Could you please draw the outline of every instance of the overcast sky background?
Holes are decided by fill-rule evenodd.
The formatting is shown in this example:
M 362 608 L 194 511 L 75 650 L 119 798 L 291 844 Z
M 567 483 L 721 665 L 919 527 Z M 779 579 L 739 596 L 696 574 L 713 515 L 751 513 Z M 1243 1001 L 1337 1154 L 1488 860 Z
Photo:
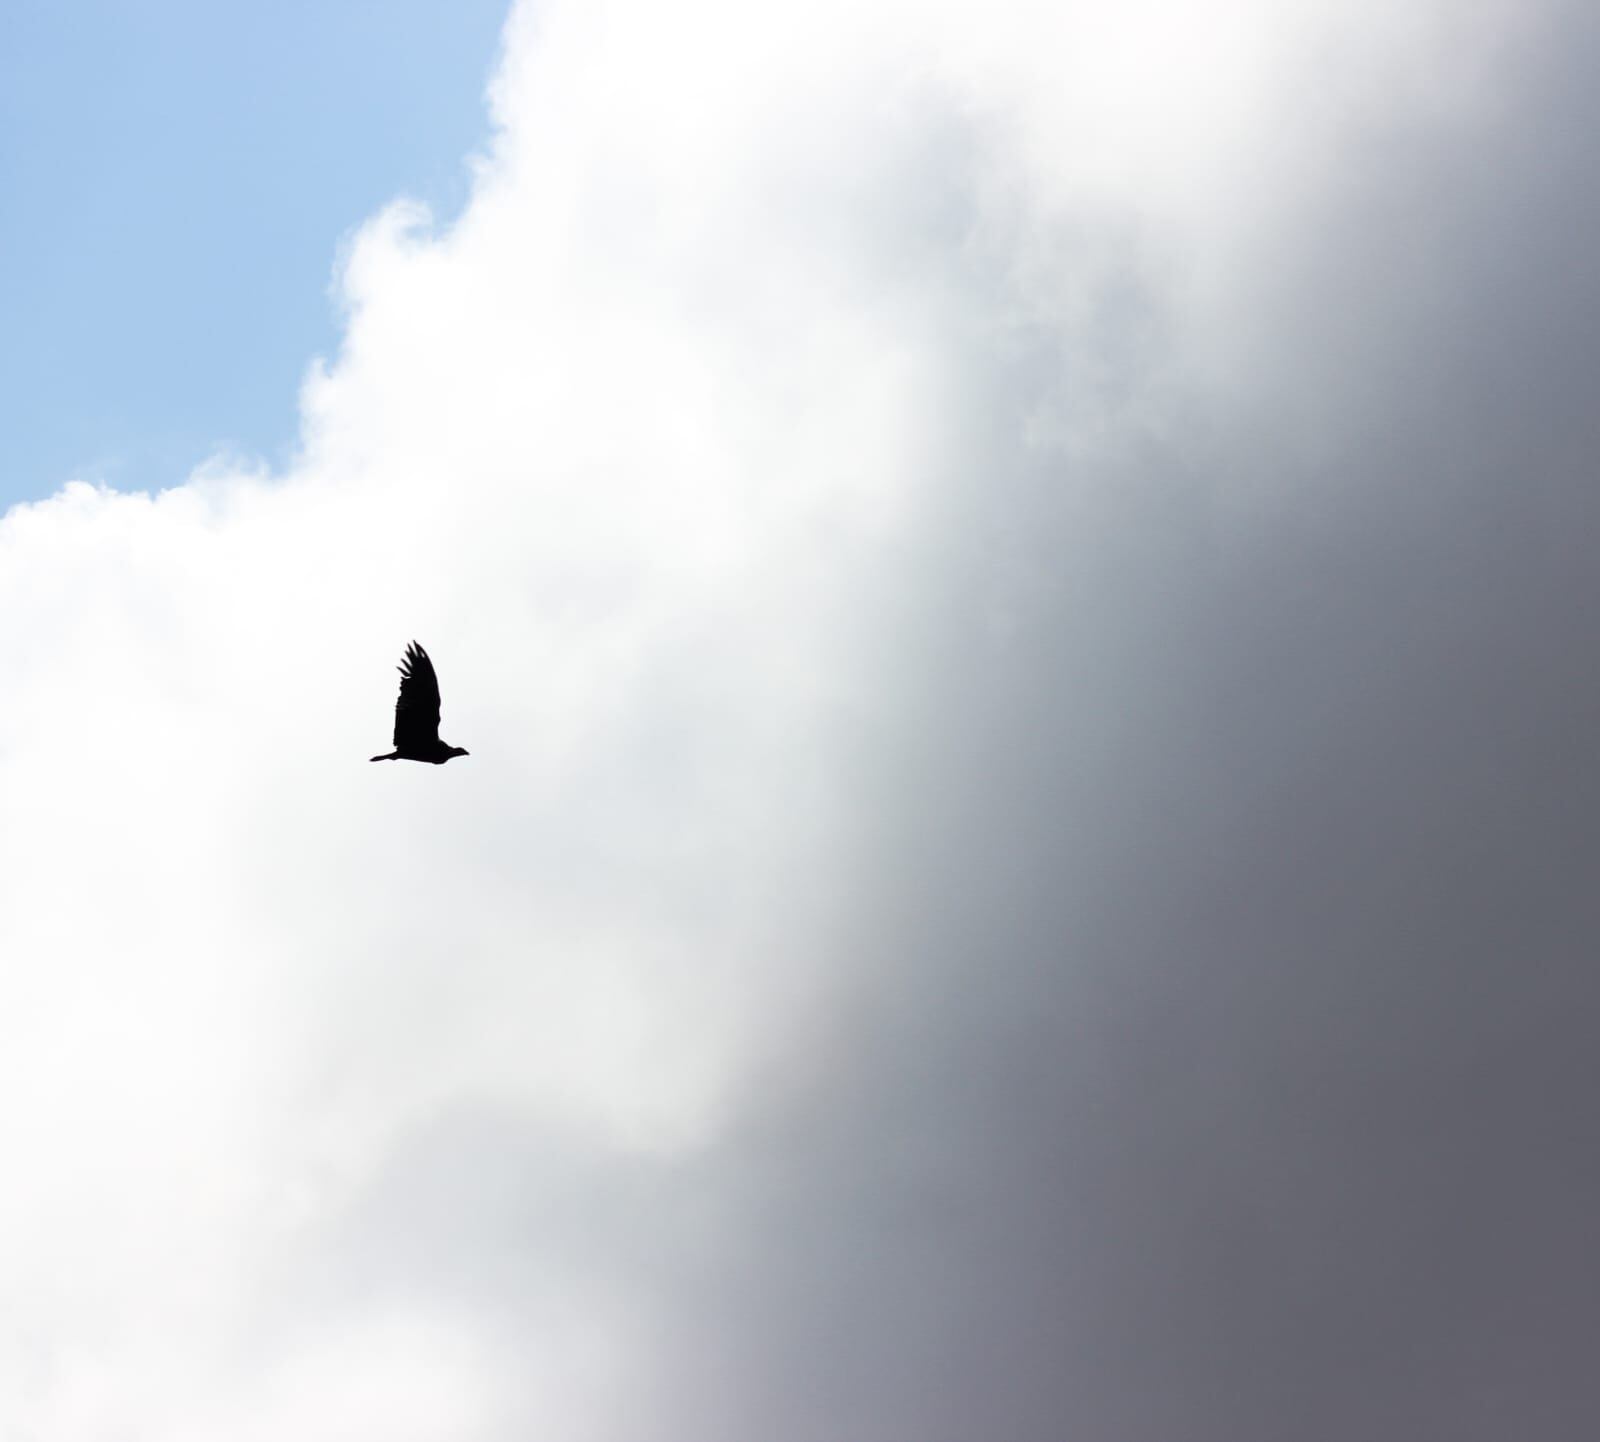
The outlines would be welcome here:
M 466 202 L 440 219 L 397 199 L 339 252 L 337 346 L 306 349 L 296 442 L 261 462 L 195 454 L 146 491 L 94 489 L 69 460 L 58 492 L 0 519 L 0 1438 L 632 1442 L 1321 1442 L 1571 1438 L 1600 1410 L 1600 1148 L 1595 1144 L 1600 712 L 1594 123 L 1600 21 L 1576 4 L 1220 0 L 1120 5 L 555 0 L 511 12 Z M 416 635 L 440 666 L 449 767 L 383 766 L 399 650 Z M 258 337 L 236 316 L 217 352 L 249 359 Z

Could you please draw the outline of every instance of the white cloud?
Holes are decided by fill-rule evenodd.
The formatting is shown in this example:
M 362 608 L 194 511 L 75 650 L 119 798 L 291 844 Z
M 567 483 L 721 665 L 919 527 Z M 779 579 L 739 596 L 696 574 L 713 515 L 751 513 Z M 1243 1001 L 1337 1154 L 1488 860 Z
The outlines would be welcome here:
M 1000 649 L 1056 621 L 1073 585 L 1031 541 L 1174 435 L 1214 435 L 1196 412 L 1277 394 L 1283 330 L 1262 314 L 1363 124 L 1471 133 L 1491 104 L 1487 47 L 1508 35 L 1498 6 L 1449 31 L 1452 8 L 1217 0 L 1207 5 L 557 4 L 520 7 L 491 94 L 497 130 L 467 213 L 448 230 L 399 203 L 359 234 L 344 261 L 344 350 L 305 384 L 303 452 L 286 476 L 214 468 L 152 498 L 75 486 L 0 520 L 0 1155 L 0 1437 L 626 1438 L 728 1435 L 752 1387 L 791 1407 L 794 1361 L 718 1382 L 717 1349 L 741 1358 L 737 1300 L 707 1255 L 744 1246 L 769 1182 L 760 1107 L 828 1103 L 828 1068 L 790 1065 L 803 1047 L 849 1071 L 872 1046 L 858 998 L 901 970 L 872 948 L 924 838 L 903 835 L 897 781 L 926 739 L 909 698 L 985 684 L 947 671 L 941 645 L 981 612 Z M 443 769 L 366 764 L 385 745 L 399 651 L 415 635 L 433 652 L 444 688 L 443 736 L 473 753 Z M 781 1436 L 851 1436 L 848 1387 Z M 849 1196 L 823 1199 L 824 1223 L 861 1222 Z M 973 593 L 941 586 L 980 551 Z

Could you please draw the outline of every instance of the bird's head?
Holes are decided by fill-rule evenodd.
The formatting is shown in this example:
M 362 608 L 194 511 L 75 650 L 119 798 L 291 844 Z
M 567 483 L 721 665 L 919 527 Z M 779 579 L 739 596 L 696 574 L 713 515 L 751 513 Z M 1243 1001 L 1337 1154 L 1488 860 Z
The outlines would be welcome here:
M 470 754 L 465 748 L 457 747 L 451 747 L 449 750 L 449 757 L 466 756 Z

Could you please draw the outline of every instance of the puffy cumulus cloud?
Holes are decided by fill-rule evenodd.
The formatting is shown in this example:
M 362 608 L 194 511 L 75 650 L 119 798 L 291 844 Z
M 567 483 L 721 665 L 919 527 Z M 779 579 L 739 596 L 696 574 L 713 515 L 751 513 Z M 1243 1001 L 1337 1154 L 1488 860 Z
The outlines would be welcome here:
M 1591 871 L 1596 852 L 1592 359 L 1600 293 L 1584 246 L 1599 194 L 1584 152 L 1597 28 L 1576 6 L 1275 4 L 662 6 L 554 2 L 512 13 L 471 206 L 448 230 L 400 204 L 359 233 L 343 261 L 344 347 L 306 382 L 302 453 L 281 477 L 217 463 L 155 497 L 73 487 L 0 520 L 0 1097 L 0 1431 L 17 1438 L 970 1439 L 1565 1435 L 1596 1403 L 1584 1341 L 1595 1333 Z M 445 769 L 379 766 L 400 646 L 416 634 L 440 663 L 446 737 L 473 752 Z

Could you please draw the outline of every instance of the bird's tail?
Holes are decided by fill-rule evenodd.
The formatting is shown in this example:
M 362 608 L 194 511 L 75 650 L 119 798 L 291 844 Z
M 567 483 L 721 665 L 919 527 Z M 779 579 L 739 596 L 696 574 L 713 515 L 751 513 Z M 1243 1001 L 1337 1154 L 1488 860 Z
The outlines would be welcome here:
M 398 750 L 390 753 L 371 757 L 368 761 L 380 761 L 394 759 L 398 759 L 399 755 Z

